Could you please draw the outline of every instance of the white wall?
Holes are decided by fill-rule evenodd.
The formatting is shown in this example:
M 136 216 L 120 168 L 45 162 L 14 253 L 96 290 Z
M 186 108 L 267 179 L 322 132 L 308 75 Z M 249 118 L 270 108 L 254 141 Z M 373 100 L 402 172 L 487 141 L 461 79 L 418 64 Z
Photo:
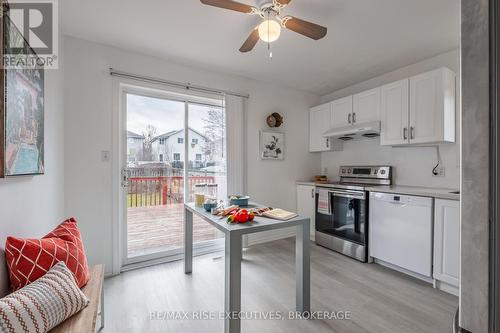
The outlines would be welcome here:
M 322 153 L 322 170 L 327 167 L 329 177 L 337 180 L 338 168 L 342 165 L 368 165 L 387 164 L 395 167 L 394 183 L 401 185 L 459 188 L 459 143 L 460 129 L 459 123 L 460 111 L 460 91 L 458 83 L 460 81 L 459 50 L 457 49 L 400 69 L 343 89 L 321 97 L 321 103 L 325 103 L 336 99 L 357 93 L 443 66 L 450 68 L 457 74 L 457 101 L 456 124 L 457 136 L 455 144 L 444 144 L 440 146 L 443 164 L 445 168 L 445 177 L 432 177 L 432 170 L 437 160 L 436 148 L 395 148 L 379 146 L 379 139 L 345 143 L 343 152 L 330 152 Z
M 60 68 L 56 70 L 47 70 L 45 74 L 45 152 L 45 174 L 36 176 L 23 176 L 0 179 L 0 295 L 4 294 L 8 287 L 8 277 L 4 260 L 4 245 L 7 236 L 13 236 L 31 238 L 36 238 L 44 236 L 63 220 L 64 216 L 64 113 L 63 92 L 64 88 L 63 81 L 63 60 L 60 56 Z
M 320 155 L 308 153 L 308 108 L 320 101 L 317 96 L 235 76 L 215 73 L 188 67 L 152 57 L 118 49 L 66 36 L 64 50 L 67 63 L 65 77 L 66 108 L 65 127 L 66 131 L 65 168 L 66 214 L 76 216 L 80 222 L 90 263 L 105 263 L 109 274 L 112 263 L 112 163 L 101 161 L 101 150 L 112 150 L 112 80 L 108 72 L 110 67 L 130 72 L 211 87 L 249 93 L 247 128 L 247 148 L 248 192 L 255 200 L 287 209 L 295 209 L 295 180 L 306 179 L 319 172 Z M 281 112 L 285 119 L 282 130 L 286 132 L 286 160 L 281 162 L 259 160 L 259 130 L 265 127 L 265 117 L 272 112 Z

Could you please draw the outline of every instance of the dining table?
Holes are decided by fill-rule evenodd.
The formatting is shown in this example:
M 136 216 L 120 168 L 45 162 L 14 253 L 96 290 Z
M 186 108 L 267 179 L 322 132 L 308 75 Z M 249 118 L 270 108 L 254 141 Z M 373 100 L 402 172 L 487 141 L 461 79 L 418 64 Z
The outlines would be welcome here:
M 256 216 L 253 221 L 245 223 L 228 223 L 227 218 L 211 214 L 202 207 L 198 207 L 193 203 L 185 203 L 184 218 L 184 274 L 192 274 L 193 270 L 193 215 L 196 215 L 223 233 L 225 238 L 225 250 L 224 317 L 224 333 L 239 333 L 241 329 L 241 264 L 242 258 L 243 236 L 255 233 L 293 227 L 296 229 L 295 246 L 296 311 L 303 314 L 310 313 L 311 296 L 310 291 L 310 219 L 301 216 L 297 216 L 287 220 L 279 220 L 260 216 Z M 268 206 L 256 203 L 249 203 L 249 208 L 254 207 L 259 208 Z

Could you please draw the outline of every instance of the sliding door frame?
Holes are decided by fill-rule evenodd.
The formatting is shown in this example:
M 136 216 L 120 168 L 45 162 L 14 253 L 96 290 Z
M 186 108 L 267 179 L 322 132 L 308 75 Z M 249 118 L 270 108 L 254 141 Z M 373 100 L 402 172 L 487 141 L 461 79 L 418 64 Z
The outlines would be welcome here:
M 489 331 L 494 332 L 498 331 L 500 327 L 500 223 L 500 169 L 500 98 L 499 94 L 500 84 L 500 6 L 496 1 L 490 0 L 490 73 L 490 250 L 490 274 L 489 293 L 490 297 L 489 324 Z
M 189 124 L 189 104 L 203 105 L 220 108 L 224 108 L 222 97 L 220 105 L 213 103 L 216 99 L 206 96 L 188 95 L 179 92 L 167 90 L 163 87 L 158 85 L 135 81 L 130 79 L 114 78 L 113 83 L 113 164 L 112 168 L 113 204 L 113 262 L 112 273 L 116 275 L 123 271 L 181 259 L 183 255 L 183 248 L 159 252 L 131 258 L 127 254 L 127 222 L 125 190 L 122 186 L 122 170 L 126 165 L 127 100 L 127 95 L 130 94 L 184 103 L 185 108 L 184 129 L 185 141 L 184 164 L 184 192 L 188 194 L 188 180 L 189 150 L 188 141 L 189 133 L 187 129 Z M 195 243 L 194 254 L 199 255 L 223 250 L 224 239 L 216 239 Z

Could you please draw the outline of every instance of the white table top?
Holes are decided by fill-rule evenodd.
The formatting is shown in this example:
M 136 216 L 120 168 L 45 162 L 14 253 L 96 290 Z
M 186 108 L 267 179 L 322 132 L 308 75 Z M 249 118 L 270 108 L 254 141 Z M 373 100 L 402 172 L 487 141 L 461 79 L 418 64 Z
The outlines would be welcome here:
M 185 208 L 205 220 L 224 233 L 234 233 L 247 234 L 264 231 L 289 227 L 301 225 L 310 222 L 309 218 L 298 216 L 289 220 L 285 221 L 256 216 L 254 221 L 245 223 L 227 223 L 227 217 L 222 217 L 213 215 L 209 212 L 205 211 L 205 209 L 201 207 L 196 207 L 194 203 L 186 203 Z M 244 209 L 247 208 L 249 209 L 259 207 L 266 207 L 268 206 L 256 203 L 250 203 L 248 207 L 240 207 Z

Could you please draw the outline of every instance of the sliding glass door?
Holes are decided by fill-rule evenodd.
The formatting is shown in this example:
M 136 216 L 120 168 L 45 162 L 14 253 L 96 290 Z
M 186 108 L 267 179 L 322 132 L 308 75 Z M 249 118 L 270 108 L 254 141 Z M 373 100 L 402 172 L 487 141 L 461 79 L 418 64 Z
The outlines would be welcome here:
M 189 126 L 187 148 L 188 153 L 187 166 L 187 176 L 189 180 L 188 193 L 189 197 L 187 201 L 194 202 L 194 195 L 197 191 L 205 194 L 205 196 L 220 200 L 225 199 L 227 195 L 226 158 L 226 152 L 225 117 L 224 108 L 194 103 L 188 103 L 188 120 Z M 223 235 L 216 229 L 212 227 L 200 218 L 194 217 L 194 229 L 193 239 L 195 244 L 202 244 L 207 241 L 223 237 Z
M 122 160 L 124 164 L 123 175 L 127 181 L 123 186 L 124 213 L 126 226 L 125 241 L 125 264 L 175 255 L 182 252 L 183 238 L 183 203 L 194 201 L 194 193 L 199 189 L 205 191 L 209 188 L 212 195 L 220 200 L 226 196 L 225 114 L 220 100 L 198 99 L 186 96 L 170 98 L 168 93 L 137 91 L 130 89 L 123 99 L 126 117 Z M 195 247 L 209 247 L 221 236 L 215 229 L 201 219 L 195 219 L 194 224 L 194 235 Z

